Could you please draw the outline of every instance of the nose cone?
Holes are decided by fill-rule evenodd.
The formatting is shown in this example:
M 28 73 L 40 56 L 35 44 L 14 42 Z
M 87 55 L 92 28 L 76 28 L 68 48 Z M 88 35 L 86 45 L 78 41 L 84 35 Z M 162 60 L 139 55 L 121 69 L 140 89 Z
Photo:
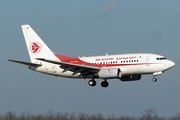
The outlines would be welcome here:
M 168 67 L 171 68 L 175 66 L 175 63 L 172 61 L 168 61 Z

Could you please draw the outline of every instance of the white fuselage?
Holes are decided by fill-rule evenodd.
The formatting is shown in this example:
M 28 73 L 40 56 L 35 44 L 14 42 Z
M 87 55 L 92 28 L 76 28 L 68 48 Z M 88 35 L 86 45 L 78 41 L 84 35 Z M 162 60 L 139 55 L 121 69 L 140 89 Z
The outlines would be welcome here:
M 168 60 L 162 56 L 161 55 L 151 54 L 143 54 L 139 53 L 141 54 L 129 54 L 111 55 L 101 56 L 85 57 L 81 57 L 66 61 L 64 62 L 69 62 L 69 63 L 85 65 L 89 66 L 100 67 L 101 69 L 108 68 L 113 68 L 111 67 L 119 68 L 121 71 L 121 76 L 132 75 L 151 74 L 158 72 L 163 72 L 169 69 L 174 66 L 174 62 Z M 60 68 L 60 65 L 58 65 L 41 61 L 38 62 L 38 64 L 42 64 L 42 66 L 38 67 L 30 67 L 30 69 L 40 72 L 52 75 L 64 77 L 77 78 L 82 78 L 79 73 L 73 75 L 74 72 L 69 71 L 63 72 L 65 70 Z

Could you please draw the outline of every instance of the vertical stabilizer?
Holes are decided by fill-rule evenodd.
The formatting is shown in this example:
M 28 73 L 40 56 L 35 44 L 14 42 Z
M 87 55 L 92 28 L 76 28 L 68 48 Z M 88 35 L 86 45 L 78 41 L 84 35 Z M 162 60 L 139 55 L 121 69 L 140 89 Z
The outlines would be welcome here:
M 24 36 L 27 47 L 29 54 L 31 62 L 34 63 L 37 61 L 36 58 L 44 58 L 49 59 L 56 60 L 57 58 L 44 42 L 42 40 L 30 26 L 31 25 L 22 25 L 22 27 L 21 25 Z

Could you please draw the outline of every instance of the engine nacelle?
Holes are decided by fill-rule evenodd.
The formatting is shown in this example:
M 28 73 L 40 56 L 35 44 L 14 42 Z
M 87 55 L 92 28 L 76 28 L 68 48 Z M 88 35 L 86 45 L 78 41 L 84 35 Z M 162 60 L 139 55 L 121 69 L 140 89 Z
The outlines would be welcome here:
M 104 78 L 102 79 L 111 78 L 119 78 L 120 69 L 118 68 L 107 68 L 100 70 L 98 73 L 99 78 Z
M 133 81 L 140 80 L 141 79 L 141 75 L 133 75 L 131 76 L 124 76 L 120 78 L 122 82 L 123 81 Z

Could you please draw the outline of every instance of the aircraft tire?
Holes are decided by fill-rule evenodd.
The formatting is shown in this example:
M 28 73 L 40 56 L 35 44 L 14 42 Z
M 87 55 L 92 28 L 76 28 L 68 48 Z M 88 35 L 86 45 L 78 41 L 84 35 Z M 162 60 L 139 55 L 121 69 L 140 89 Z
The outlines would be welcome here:
M 106 81 L 101 82 L 101 86 L 104 87 L 108 87 L 109 83 L 105 80 Z
M 95 80 L 91 80 L 87 83 L 91 86 L 95 86 L 96 85 L 96 81 Z
M 152 81 L 155 82 L 157 81 L 157 78 L 153 78 Z

